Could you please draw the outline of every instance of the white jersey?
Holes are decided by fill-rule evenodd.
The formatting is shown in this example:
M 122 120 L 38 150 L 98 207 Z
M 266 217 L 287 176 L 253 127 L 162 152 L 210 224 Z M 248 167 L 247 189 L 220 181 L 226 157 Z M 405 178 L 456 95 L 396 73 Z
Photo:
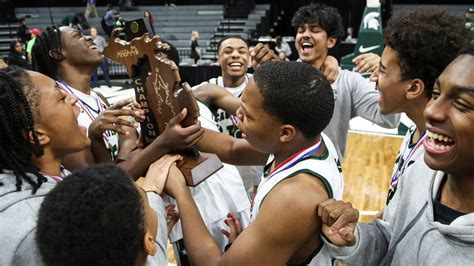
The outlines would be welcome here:
M 326 147 L 324 154 L 320 156 L 305 156 L 304 153 L 311 154 L 315 151 L 311 150 L 313 146 L 303 151 L 293 158 L 293 164 L 291 160 L 287 161 L 270 174 L 270 169 L 275 157 L 271 154 L 268 161 L 264 169 L 264 173 L 252 204 L 251 215 L 251 222 L 257 218 L 261 206 L 268 193 L 277 185 L 282 181 L 299 173 L 306 173 L 314 176 L 322 181 L 325 185 L 329 198 L 334 198 L 338 200 L 342 199 L 344 183 L 341 168 L 335 147 L 327 136 L 322 134 L 322 139 Z M 311 261 L 310 265 L 331 265 L 331 259 L 323 246 L 316 256 Z
M 218 126 L 219 131 L 221 132 L 237 138 L 242 138 L 242 133 L 237 126 L 238 120 L 237 116 L 231 115 L 225 111 L 221 109 L 217 109 L 215 112 L 215 116 L 213 115 Z M 238 170 L 244 182 L 245 187 L 248 191 L 252 191 L 254 185 L 258 184 L 258 180 L 262 174 L 263 168 L 262 166 L 237 166 L 237 170 Z M 236 97 L 240 98 L 249 80 L 252 76 L 252 74 L 247 73 L 243 82 L 243 83 L 236 87 L 225 87 L 223 77 L 221 76 L 214 78 L 210 79 L 208 82 L 204 82 L 193 88 L 199 87 L 200 85 L 209 83 L 217 85 L 224 88 L 229 92 Z
M 398 184 L 402 176 L 409 166 L 419 159 L 423 160 L 424 152 L 423 141 L 426 137 L 426 134 L 423 132 L 419 139 L 416 143 L 411 143 L 414 135 L 417 129 L 416 125 L 412 125 L 407 132 L 401 145 L 398 153 L 396 159 L 395 164 L 393 168 L 392 176 L 386 202 L 387 206 L 393 197 L 396 191 Z
M 69 86 L 65 83 L 61 81 L 57 81 L 60 89 L 67 93 L 73 94 L 79 98 L 76 104 L 80 109 L 80 112 L 78 118 L 78 124 L 87 128 L 88 131 L 89 126 L 96 117 L 102 112 L 108 108 L 106 104 L 98 94 L 92 90 L 91 90 L 89 95 L 82 92 Z M 116 132 L 108 130 L 103 133 L 103 138 L 106 146 L 111 155 L 113 161 L 116 159 L 118 152 L 118 136 Z
M 224 163 L 221 169 L 194 188 L 190 188 L 193 197 L 206 226 L 222 250 L 228 243 L 227 239 L 219 230 L 228 228 L 223 222 L 228 212 L 233 212 L 240 217 L 244 228 L 248 225 L 250 217 L 250 200 L 246 192 L 240 176 L 235 166 Z M 210 110 L 202 103 L 198 101 L 200 115 L 199 119 L 202 127 L 218 132 L 218 127 Z M 176 224 L 170 234 L 170 241 L 175 242 L 183 238 L 181 224 Z M 166 204 L 176 204 L 173 198 L 167 197 L 165 199 Z
M 242 133 L 237 126 L 238 118 L 235 116 L 229 114 L 221 109 L 217 109 L 215 118 L 222 132 L 235 137 L 240 138 L 242 137 Z M 243 83 L 236 87 L 225 87 L 222 75 L 217 78 L 210 79 L 208 83 L 212 83 L 224 88 L 229 92 L 236 97 L 240 98 L 249 80 L 252 76 L 252 74 L 246 74 L 245 78 Z

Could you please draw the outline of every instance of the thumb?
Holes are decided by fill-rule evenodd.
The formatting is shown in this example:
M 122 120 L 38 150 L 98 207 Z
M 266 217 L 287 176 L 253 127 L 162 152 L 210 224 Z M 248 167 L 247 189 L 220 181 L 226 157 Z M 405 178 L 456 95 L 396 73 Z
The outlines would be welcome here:
M 354 242 L 355 241 L 354 228 L 348 227 L 350 226 L 346 226 L 339 229 L 338 233 L 341 238 L 350 243 Z
M 170 120 L 169 124 L 179 124 L 180 122 L 184 120 L 187 115 L 187 109 L 185 108 L 183 108 L 180 113 Z

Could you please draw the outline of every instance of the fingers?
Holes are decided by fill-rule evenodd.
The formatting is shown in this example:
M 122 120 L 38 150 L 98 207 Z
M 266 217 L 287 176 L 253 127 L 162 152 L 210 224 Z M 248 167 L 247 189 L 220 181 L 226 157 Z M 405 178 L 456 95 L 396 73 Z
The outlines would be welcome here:
M 187 109 L 185 108 L 183 108 L 181 112 L 169 121 L 169 125 L 176 125 L 180 123 L 180 122 L 184 120 L 187 114 Z
M 221 229 L 221 233 L 228 238 L 230 238 L 230 234 L 227 230 L 223 229 Z
M 375 71 L 378 66 L 380 61 L 380 57 L 376 54 L 372 53 L 368 53 L 366 54 L 362 54 L 353 59 L 353 61 L 356 65 L 355 71 L 362 73 Z
M 351 203 L 341 202 L 343 201 L 337 201 L 333 199 L 329 199 L 319 204 L 318 209 L 318 216 L 321 217 L 322 223 L 332 228 L 331 229 L 330 234 L 337 234 L 340 229 L 349 226 L 348 228 L 353 228 L 357 222 L 359 215 L 358 210 L 354 209 Z M 347 233 L 346 228 L 342 232 Z
M 257 67 L 269 61 L 276 60 L 277 58 L 276 54 L 271 50 L 265 47 L 262 43 L 258 43 L 255 47 L 255 48 L 250 54 L 252 57 L 252 62 L 254 67 Z

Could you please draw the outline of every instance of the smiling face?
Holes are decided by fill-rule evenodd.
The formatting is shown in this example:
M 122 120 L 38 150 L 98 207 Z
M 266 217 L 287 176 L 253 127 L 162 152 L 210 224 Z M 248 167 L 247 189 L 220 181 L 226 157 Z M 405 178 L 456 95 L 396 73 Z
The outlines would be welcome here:
M 243 133 L 243 137 L 247 140 L 252 147 L 259 151 L 266 153 L 272 153 L 275 151 L 275 147 L 279 142 L 279 128 L 281 125 L 276 118 L 268 114 L 268 112 L 263 109 L 263 98 L 256 85 L 253 78 L 251 78 L 248 83 L 243 93 L 241 100 L 241 106 L 237 111 L 237 115 L 239 119 L 238 126 Z
M 241 78 L 243 79 L 248 69 L 249 51 L 247 44 L 243 40 L 236 38 L 230 38 L 223 41 L 220 46 L 218 53 L 219 56 L 218 61 L 221 66 L 222 70 L 222 75 L 224 78 L 224 80 L 229 79 L 237 79 Z
M 377 87 L 380 93 L 379 99 L 378 101 L 380 108 L 382 114 L 390 114 L 404 111 L 403 107 L 407 100 L 404 93 L 410 88 L 412 80 L 402 81 L 401 74 L 401 70 L 399 64 L 399 56 L 397 52 L 390 47 L 386 46 L 381 57 L 379 68 L 376 74 L 378 78 Z
M 425 161 L 430 168 L 443 171 L 453 175 L 464 175 L 474 173 L 474 139 L 473 135 L 474 129 L 474 56 L 465 54 L 460 56 L 451 63 L 438 78 L 434 87 L 432 97 L 425 110 L 424 115 L 426 120 L 427 132 L 428 137 L 424 143 L 425 151 Z
M 60 27 L 61 35 L 61 50 L 63 55 L 65 59 L 62 61 L 67 61 L 68 64 L 74 66 L 79 67 L 83 66 L 97 68 L 103 63 L 104 59 L 102 55 L 94 43 L 90 36 L 85 36 L 78 30 L 71 27 L 64 26 Z
M 336 37 L 328 37 L 326 31 L 318 25 L 305 24 L 298 27 L 296 36 L 295 45 L 297 51 L 300 59 L 304 62 L 312 65 L 319 68 L 325 58 L 327 54 L 329 49 L 333 47 L 336 43 Z
M 61 91 L 55 81 L 45 75 L 35 72 L 30 72 L 29 74 L 35 87 L 39 90 L 39 101 L 37 119 L 34 127 L 42 132 L 49 137 L 49 142 L 44 146 L 51 148 L 55 155 L 61 156 L 80 151 L 86 148 L 90 145 L 90 141 L 86 134 L 86 128 L 78 126 L 77 119 L 79 113 L 79 109 L 75 104 L 77 101 L 77 97 L 71 94 L 67 94 Z

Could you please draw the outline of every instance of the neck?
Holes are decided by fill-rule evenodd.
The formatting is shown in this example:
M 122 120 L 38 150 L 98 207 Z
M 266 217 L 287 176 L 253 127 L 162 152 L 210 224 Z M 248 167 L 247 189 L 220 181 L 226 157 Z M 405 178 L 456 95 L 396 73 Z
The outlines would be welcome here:
M 224 74 L 222 75 L 224 84 L 225 87 L 237 87 L 241 85 L 244 81 L 246 76 L 246 74 L 240 77 L 238 77 L 228 76 Z
M 58 70 L 58 79 L 63 80 L 67 85 L 72 87 L 86 94 L 90 94 L 90 90 L 91 76 L 96 69 L 88 69 L 76 67 L 69 67 L 61 66 Z
M 40 157 L 33 157 L 33 160 L 38 167 L 40 172 L 46 175 L 53 176 L 60 176 L 61 174 L 61 166 L 62 158 L 58 158 L 60 157 L 54 155 L 50 150 L 46 149 L 44 149 L 44 154 Z
M 319 70 L 321 70 L 321 68 L 323 64 L 326 59 L 327 55 L 327 51 L 326 53 L 317 58 L 316 60 L 310 63 L 312 66 Z
M 422 97 L 421 99 L 414 101 L 408 106 L 407 106 L 406 110 L 403 110 L 406 114 L 415 124 L 417 129 L 416 130 L 415 135 L 412 141 L 415 142 L 418 140 L 421 135 L 421 133 L 425 131 L 426 129 L 425 121 L 426 121 L 423 115 L 423 110 L 424 112 L 425 107 L 429 100 L 427 97 Z
M 460 212 L 467 213 L 474 212 L 474 193 L 471 192 L 474 191 L 474 176 L 457 176 L 449 175 L 445 185 L 441 188 L 442 190 L 441 199 L 441 203 L 447 206 Z
M 303 137 L 299 140 L 295 140 L 295 141 L 291 143 L 287 143 L 286 145 L 280 145 L 283 149 L 274 153 L 275 161 L 275 166 L 277 166 L 296 153 L 318 142 L 321 138 L 321 136 L 319 136 L 309 140 Z M 318 154 L 322 151 L 320 150 L 322 149 L 318 150 Z

